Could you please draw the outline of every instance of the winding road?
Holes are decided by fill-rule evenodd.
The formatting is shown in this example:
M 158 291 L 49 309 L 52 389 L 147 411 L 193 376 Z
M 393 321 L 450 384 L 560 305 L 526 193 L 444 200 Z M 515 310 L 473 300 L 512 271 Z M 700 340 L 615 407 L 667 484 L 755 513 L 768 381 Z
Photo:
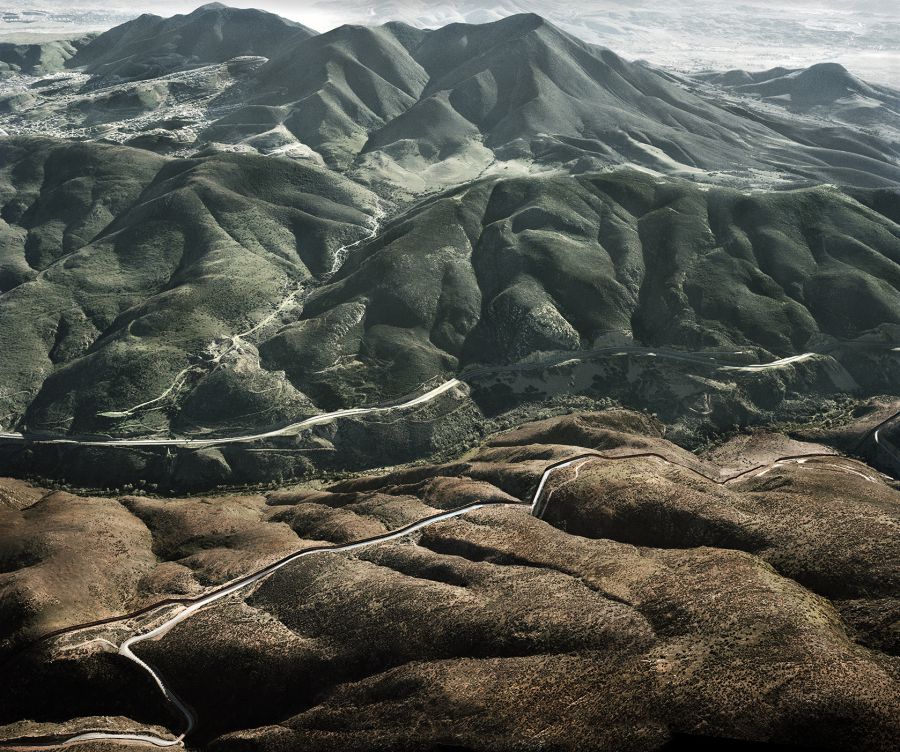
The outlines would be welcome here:
M 744 470 L 725 478 L 714 478 L 684 463 L 678 462 L 657 452 L 647 451 L 612 455 L 592 450 L 551 464 L 543 470 L 530 502 L 474 502 L 455 509 L 435 514 L 386 533 L 346 544 L 319 546 L 303 549 L 222 586 L 205 595 L 192 599 L 168 599 L 128 614 L 72 626 L 43 635 L 30 646 L 48 639 L 94 627 L 136 617 L 164 607 L 181 604 L 184 608 L 151 630 L 128 638 L 117 647 L 117 653 L 136 664 L 150 676 L 169 705 L 183 721 L 181 733 L 176 736 L 166 737 L 150 733 L 91 730 L 63 738 L 20 739 L 0 742 L 0 748 L 25 750 L 57 747 L 97 741 L 111 741 L 149 744 L 158 747 L 180 746 L 196 725 L 197 719 L 190 707 L 169 687 L 160 672 L 132 652 L 132 647 L 144 641 L 161 639 L 174 627 L 206 607 L 260 582 L 273 573 L 300 559 L 308 556 L 349 552 L 403 538 L 430 526 L 488 507 L 527 507 L 531 515 L 541 519 L 551 495 L 544 495 L 552 475 L 572 467 L 578 472 L 583 465 L 597 461 L 615 462 L 641 458 L 652 458 L 686 470 L 707 481 L 723 485 L 745 477 L 764 475 L 775 468 L 787 464 L 823 463 L 828 468 L 852 473 L 873 482 L 878 479 L 862 471 L 833 463 L 842 456 L 829 453 L 802 454 L 780 457 L 769 463 Z M 896 419 L 896 414 L 872 430 L 875 434 L 886 423 Z
M 59 737 L 0 742 L 0 747 L 18 749 L 38 749 L 105 740 L 148 744 L 160 747 L 179 746 L 195 727 L 197 720 L 189 706 L 169 687 L 159 672 L 133 652 L 132 647 L 145 641 L 161 639 L 178 624 L 205 608 L 259 582 L 280 569 L 306 556 L 348 552 L 403 538 L 427 527 L 490 506 L 527 506 L 533 516 L 541 518 L 550 497 L 545 495 L 547 484 L 555 473 L 574 466 L 577 473 L 583 464 L 599 461 L 615 461 L 651 457 L 685 469 L 709 481 L 722 485 L 753 474 L 762 475 L 783 464 L 825 463 L 828 468 L 853 473 L 873 482 L 878 479 L 857 469 L 835 464 L 836 454 L 806 454 L 781 457 L 770 463 L 739 472 L 725 479 L 712 478 L 694 468 L 654 452 L 611 455 L 594 451 L 584 453 L 549 465 L 543 471 L 530 502 L 476 502 L 427 517 L 393 531 L 347 544 L 312 547 L 298 551 L 197 598 L 167 599 L 131 613 L 57 630 L 38 638 L 38 642 L 89 628 L 133 618 L 170 606 L 182 606 L 181 610 L 149 631 L 131 636 L 116 647 L 118 654 L 136 664 L 151 677 L 170 706 L 182 720 L 182 731 L 178 736 L 166 737 L 150 733 L 132 733 L 91 730 L 63 738 Z M 224 444 L 247 443 L 296 433 L 305 428 L 344 418 L 412 408 L 426 403 L 451 390 L 466 385 L 459 378 L 453 378 L 403 402 L 373 407 L 349 408 L 317 415 L 283 427 L 246 435 L 216 438 L 197 438 L 81 439 L 77 437 L 31 437 L 18 433 L 0 433 L 0 440 L 35 441 L 42 443 L 134 447 L 206 447 Z M 561 354 L 544 361 L 519 364 L 505 368 L 509 370 L 528 369 L 583 359 L 606 353 L 636 353 L 714 365 L 717 354 L 683 353 L 628 346 L 598 348 L 594 351 Z M 888 425 L 900 417 L 900 413 L 896 413 L 866 432 L 859 444 L 872 436 L 876 445 L 900 461 L 900 453 L 882 436 Z M 766 363 L 749 366 L 719 365 L 720 370 L 757 371 L 787 366 L 814 357 L 812 352 Z M 469 370 L 468 377 L 498 369 Z
M 181 447 L 202 448 L 227 444 L 249 443 L 270 438 L 295 434 L 304 428 L 326 423 L 341 418 L 375 414 L 389 411 L 408 409 L 429 402 L 442 394 L 462 385 L 461 381 L 454 378 L 402 403 L 377 406 L 343 409 L 316 415 L 282 427 L 261 432 L 236 436 L 213 438 L 181 438 L 93 439 L 74 437 L 52 437 L 28 436 L 15 432 L 0 433 L 0 440 L 25 441 L 43 444 L 58 444 L 88 446 L 136 447 Z
M 320 414 L 283 426 L 247 434 L 215 437 L 120 438 L 79 435 L 54 436 L 40 433 L 0 432 L 0 441 L 21 443 L 137 448 L 159 447 L 184 448 L 200 448 L 247 443 L 296 434 L 306 428 L 339 419 L 412 408 L 432 400 L 444 393 L 465 384 L 467 379 L 495 373 L 527 371 L 572 362 L 578 362 L 604 355 L 634 355 L 694 363 L 726 372 L 744 371 L 757 372 L 781 368 L 822 356 L 817 353 L 805 353 L 765 363 L 740 366 L 731 364 L 720 365 L 716 362 L 723 357 L 732 357 L 746 353 L 742 351 L 722 353 L 695 353 L 664 349 L 654 349 L 637 345 L 601 347 L 583 351 L 554 354 L 540 360 L 511 364 L 471 368 L 427 391 L 404 402 L 365 407 L 347 408 Z

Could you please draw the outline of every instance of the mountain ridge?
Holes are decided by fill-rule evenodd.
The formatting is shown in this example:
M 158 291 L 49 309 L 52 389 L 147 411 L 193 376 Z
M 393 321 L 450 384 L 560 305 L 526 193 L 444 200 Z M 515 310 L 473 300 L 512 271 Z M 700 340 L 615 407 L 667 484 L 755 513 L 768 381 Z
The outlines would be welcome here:
M 236 56 L 258 54 L 268 57 L 280 46 L 295 36 L 313 37 L 316 32 L 300 24 L 264 11 L 234 8 L 216 2 L 197 7 L 192 13 L 165 17 L 146 13 L 97 36 L 65 62 L 68 68 L 84 67 L 91 73 L 122 78 L 150 77 L 181 66 L 223 62 Z
M 585 43 L 535 14 L 518 14 L 485 24 L 456 23 L 429 31 L 394 22 L 375 26 L 343 25 L 321 35 L 273 15 L 255 11 L 205 6 L 192 13 L 167 19 L 146 15 L 106 32 L 78 50 L 66 64 L 72 73 L 0 99 L 0 126 L 18 133 L 36 132 L 49 115 L 74 137 L 112 140 L 180 156 L 239 150 L 312 161 L 344 173 L 392 201 L 404 203 L 490 173 L 564 170 L 575 173 L 631 165 L 663 175 L 674 175 L 714 183 L 763 187 L 828 181 L 870 187 L 900 184 L 900 153 L 889 132 L 874 132 L 864 121 L 875 109 L 840 105 L 836 124 L 814 119 L 798 119 L 753 109 L 744 93 L 726 94 L 713 79 L 687 79 L 643 64 L 625 61 L 608 49 Z M 885 118 L 900 118 L 885 109 Z

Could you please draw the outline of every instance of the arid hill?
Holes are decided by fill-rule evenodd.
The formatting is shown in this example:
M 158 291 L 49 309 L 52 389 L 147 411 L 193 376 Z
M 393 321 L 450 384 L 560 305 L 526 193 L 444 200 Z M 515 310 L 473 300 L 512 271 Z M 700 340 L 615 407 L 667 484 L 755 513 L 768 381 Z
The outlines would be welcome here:
M 284 489 L 265 496 L 228 496 L 171 500 L 131 496 L 101 499 L 7 488 L 15 502 L 2 515 L 0 550 L 8 681 L 2 688 L 2 718 L 7 738 L 89 728 L 178 730 L 179 719 L 139 669 L 111 647 L 177 613 L 177 606 L 59 636 L 27 649 L 28 640 L 55 629 L 146 607 L 165 598 L 193 599 L 300 548 L 343 544 L 384 534 L 434 514 L 477 502 L 489 505 L 407 536 L 347 553 L 313 553 L 184 620 L 159 639 L 134 646 L 197 714 L 190 744 L 217 750 L 314 750 L 589 748 L 659 749 L 674 736 L 730 738 L 832 749 L 892 750 L 898 738 L 897 597 L 898 488 L 871 468 L 816 445 L 762 433 L 699 458 L 664 440 L 659 422 L 628 411 L 612 410 L 543 421 L 491 437 L 481 448 L 455 461 L 348 480 L 322 488 Z M 548 476 L 531 514 L 538 482 L 548 467 L 571 461 Z

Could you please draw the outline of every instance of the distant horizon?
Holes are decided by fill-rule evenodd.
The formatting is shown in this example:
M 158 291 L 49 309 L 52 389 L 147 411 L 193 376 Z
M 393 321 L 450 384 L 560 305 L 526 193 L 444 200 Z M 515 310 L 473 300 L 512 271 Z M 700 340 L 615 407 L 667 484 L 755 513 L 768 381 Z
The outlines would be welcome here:
M 577 15 L 563 0 L 500 0 L 493 6 L 472 0 L 458 0 L 437 5 L 417 0 L 374 3 L 351 0 L 338 4 L 321 0 L 298 2 L 290 0 L 239 0 L 222 5 L 272 12 L 322 33 L 345 23 L 374 25 L 395 19 L 428 29 L 454 22 L 481 23 L 522 12 L 536 12 L 563 29 L 588 42 L 606 46 L 628 59 L 639 59 L 681 72 L 742 68 L 757 71 L 775 67 L 802 68 L 821 62 L 839 62 L 858 78 L 900 89 L 900 7 L 886 0 L 854 4 L 832 0 L 791 0 L 777 3 L 755 0 L 730 5 L 719 0 L 684 0 L 661 7 L 649 1 L 593 0 L 579 4 Z M 127 6 L 103 5 L 94 0 L 69 2 L 47 0 L 33 5 L 7 6 L 0 2 L 0 11 L 21 20 L 0 19 L 0 41 L 28 42 L 76 36 L 84 33 L 103 31 L 144 13 L 168 16 L 190 12 L 207 3 L 164 0 Z M 30 10 L 47 12 L 46 18 L 25 17 Z

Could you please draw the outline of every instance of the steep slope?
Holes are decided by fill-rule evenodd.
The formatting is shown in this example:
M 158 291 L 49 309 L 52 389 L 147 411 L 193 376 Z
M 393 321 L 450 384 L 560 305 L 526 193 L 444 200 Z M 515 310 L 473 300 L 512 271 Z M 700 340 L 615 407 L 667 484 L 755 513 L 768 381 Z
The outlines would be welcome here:
M 784 130 L 689 91 L 692 85 L 644 65 L 626 62 L 607 49 L 586 44 L 533 14 L 519 14 L 486 25 L 452 24 L 429 32 L 394 23 L 376 27 L 345 26 L 311 39 L 298 39 L 261 68 L 240 91 L 251 104 L 221 118 L 203 133 L 203 138 L 263 148 L 293 144 L 313 149 L 332 166 L 349 169 L 354 178 L 402 198 L 465 182 L 488 170 L 563 165 L 577 172 L 630 162 L 661 173 L 688 174 L 708 178 L 771 181 L 787 171 L 814 179 L 841 176 L 844 182 L 863 184 L 900 180 L 897 155 L 886 142 L 859 147 L 854 139 L 796 137 L 789 147 Z
M 67 68 L 84 67 L 91 73 L 124 78 L 147 78 L 186 66 L 222 62 L 238 56 L 255 55 L 269 57 L 291 39 L 312 37 L 315 32 L 299 24 L 269 13 L 252 9 L 229 8 L 219 3 L 209 3 L 188 14 L 164 18 L 150 14 L 144 14 L 96 37 L 66 62 Z
M 433 153 L 445 158 L 460 146 L 453 141 L 466 133 L 457 125 L 460 120 L 471 124 L 487 146 L 503 159 L 551 157 L 554 161 L 566 161 L 582 155 L 605 164 L 632 160 L 653 165 L 676 163 L 685 168 L 721 169 L 737 161 L 743 139 L 765 137 L 759 128 L 709 106 L 642 67 L 625 62 L 610 51 L 580 42 L 534 14 L 526 14 L 479 26 L 452 24 L 429 34 L 413 53 L 430 77 L 419 104 L 372 136 L 366 150 L 381 150 L 390 155 L 406 140 L 417 144 L 427 160 Z M 400 167 L 412 163 L 400 156 Z
M 417 185 L 421 172 L 437 164 L 450 175 L 435 174 L 436 185 L 459 182 L 475 176 L 498 158 L 566 162 L 583 158 L 595 166 L 634 161 L 663 169 L 722 169 L 748 157 L 744 143 L 749 139 L 762 143 L 775 134 L 707 104 L 642 67 L 627 63 L 610 52 L 579 42 L 535 15 L 519 15 L 486 25 L 454 24 L 429 33 L 394 23 L 375 28 L 345 26 L 312 39 L 297 41 L 259 70 L 252 90 L 260 93 L 253 103 L 269 108 L 257 132 L 280 124 L 335 165 L 345 166 L 358 154 L 363 153 L 353 173 L 360 181 Z M 228 140 L 229 133 L 246 138 L 237 126 L 258 122 L 259 108 L 247 108 L 223 119 L 204 135 L 215 140 Z
M 772 193 L 709 189 L 631 171 L 573 177 L 486 179 L 422 203 L 387 223 L 377 236 L 344 254 L 338 248 L 364 236 L 376 210 L 372 195 L 326 169 L 254 155 L 220 155 L 170 162 L 137 150 L 145 172 L 121 171 L 121 148 L 25 142 L 16 153 L 3 213 L 10 242 L 4 261 L 6 292 L 0 297 L 8 423 L 33 430 L 117 433 L 237 431 L 292 422 L 312 412 L 376 403 L 414 392 L 430 379 L 473 378 L 483 370 L 586 353 L 617 343 L 633 350 L 661 348 L 701 370 L 824 352 L 804 378 L 828 391 L 884 391 L 897 375 L 889 357 L 900 337 L 900 230 L 891 211 L 897 192 L 856 190 L 852 197 L 831 187 Z M 775 405 L 789 388 L 783 383 L 769 399 L 762 388 L 751 401 Z M 658 401 L 629 392 L 629 404 Z M 90 179 L 71 155 L 84 155 Z M 102 199 L 115 190 L 118 204 Z
M 581 42 L 531 13 L 483 25 L 453 24 L 422 35 L 391 24 L 392 35 L 402 28 L 410 57 L 424 68 L 429 80 L 415 104 L 372 132 L 352 174 L 362 181 L 399 186 L 412 193 L 469 180 L 487 169 L 515 166 L 516 161 L 552 165 L 565 164 L 577 171 L 631 162 L 656 171 L 709 176 L 713 172 L 737 173 L 745 177 L 794 171 L 808 177 L 841 175 L 848 182 L 865 180 L 851 177 L 851 170 L 889 180 L 900 178 L 895 150 L 884 142 L 860 147 L 854 139 L 800 137 L 788 153 L 783 130 L 733 112 L 690 92 L 688 87 L 644 65 L 628 63 L 610 51 Z
M 806 352 L 821 338 L 852 339 L 878 327 L 900 325 L 900 226 L 830 187 L 779 193 L 745 193 L 724 189 L 701 190 L 684 181 L 661 182 L 642 173 L 624 172 L 598 176 L 485 180 L 423 204 L 387 226 L 379 238 L 351 257 L 334 282 L 312 293 L 301 318 L 259 347 L 266 368 L 285 371 L 298 387 L 312 394 L 351 395 L 379 384 L 391 385 L 383 394 L 404 393 L 428 376 L 448 375 L 470 366 L 514 362 L 540 351 L 589 351 L 616 333 L 647 345 L 692 350 L 757 348 L 764 360 Z
M 337 4 L 329 0 L 313 0 L 305 5 L 305 17 L 317 28 L 332 28 L 342 23 L 376 24 L 397 19 L 421 28 L 436 28 L 452 23 L 483 24 L 518 13 L 537 12 L 563 30 L 587 42 L 611 47 L 628 59 L 644 59 L 672 69 L 688 71 L 719 70 L 756 65 L 762 60 L 837 60 L 868 80 L 896 86 L 900 44 L 897 6 L 890 0 L 872 0 L 863 7 L 849 6 L 839 0 L 825 0 L 811 7 L 808 2 L 777 4 L 761 0 L 726 5 L 716 0 L 683 0 L 665 5 L 649 0 L 596 0 L 579 3 L 563 0 L 459 0 L 445 3 L 421 0 L 345 0 Z
M 6 194 L 2 199 L 5 232 L 14 241 L 4 247 L 7 285 L 0 299 L 0 339 L 5 356 L 0 369 L 7 418 L 31 401 L 25 423 L 37 429 L 57 430 L 66 424 L 89 431 L 104 425 L 98 412 L 121 410 L 159 395 L 213 343 L 249 327 L 279 305 L 306 278 L 329 271 L 337 248 L 364 235 L 374 209 L 371 195 L 346 180 L 320 168 L 250 155 L 221 155 L 200 159 L 167 161 L 143 151 L 96 145 L 68 145 L 44 141 L 7 141 Z M 236 370 L 252 382 L 256 377 L 251 354 L 244 358 L 233 343 L 215 354 L 241 361 Z M 286 384 L 282 396 L 296 410 L 307 402 Z
M 330 165 L 346 166 L 363 147 L 370 131 L 388 122 L 414 104 L 427 81 L 427 75 L 411 57 L 404 45 L 424 33 L 397 25 L 389 24 L 376 28 L 344 26 L 310 39 L 296 38 L 259 70 L 247 92 L 251 106 L 238 110 L 217 122 L 204 136 L 213 140 L 233 140 L 235 135 L 243 139 L 247 133 L 262 133 L 278 124 L 301 142 L 320 153 Z

